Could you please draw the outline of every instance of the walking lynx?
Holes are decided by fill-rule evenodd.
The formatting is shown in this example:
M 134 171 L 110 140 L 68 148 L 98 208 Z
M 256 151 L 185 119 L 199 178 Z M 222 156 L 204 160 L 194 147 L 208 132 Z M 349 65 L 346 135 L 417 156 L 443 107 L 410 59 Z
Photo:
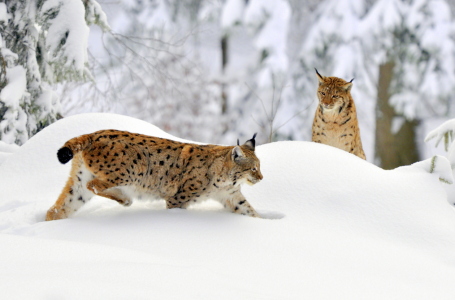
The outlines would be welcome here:
M 366 159 L 362 146 L 355 105 L 350 92 L 352 85 L 352 79 L 349 83 L 342 79 L 335 77 L 325 77 L 319 74 L 316 69 L 316 72 L 319 82 L 317 93 L 319 104 L 316 111 L 312 127 L 312 141 L 332 146 L 344 150 L 361 158 Z
M 240 185 L 244 183 L 255 184 L 263 178 L 260 169 L 260 163 L 255 154 L 255 135 L 243 145 L 233 146 L 201 145 L 191 144 L 117 130 L 103 130 L 80 136 L 67 141 L 57 154 L 59 161 L 64 164 L 73 159 L 70 176 L 61 194 L 56 202 L 47 212 L 46 220 L 55 220 L 69 217 L 95 195 L 102 196 L 116 201 L 125 206 L 131 205 L 133 196 L 145 196 L 164 199 L 168 208 L 185 208 L 191 204 L 210 198 L 221 202 L 226 208 L 235 213 L 258 217 L 260 216 L 247 201 L 240 191 Z

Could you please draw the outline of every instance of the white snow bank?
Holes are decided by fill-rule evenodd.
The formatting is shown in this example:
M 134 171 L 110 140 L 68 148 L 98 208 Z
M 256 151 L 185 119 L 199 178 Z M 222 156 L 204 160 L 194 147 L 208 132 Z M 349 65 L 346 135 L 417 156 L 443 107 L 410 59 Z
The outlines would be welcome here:
M 85 114 L 62 119 L 37 134 L 0 166 L 0 242 L 2 249 L 0 260 L 0 288 L 3 297 L 10 299 L 37 298 L 93 299 L 110 298 L 201 299 L 451 299 L 455 291 L 455 266 L 453 258 L 455 247 L 455 213 L 447 201 L 437 174 L 430 174 L 419 166 L 410 166 L 391 171 L 385 171 L 348 153 L 328 146 L 306 142 L 280 142 L 258 146 L 256 151 L 260 159 L 264 180 L 254 186 L 244 186 L 243 193 L 264 219 L 251 218 L 226 212 L 213 203 L 203 204 L 188 210 L 165 210 L 163 202 L 134 202 L 131 207 L 125 208 L 110 200 L 96 197 L 71 219 L 43 223 L 46 211 L 55 201 L 68 176 L 70 166 L 57 163 L 56 152 L 68 138 L 101 129 L 113 128 L 170 138 L 174 138 L 152 125 L 132 118 L 108 114 Z
M 9 156 L 20 148 L 18 145 L 14 144 L 8 144 L 2 141 L 0 141 L 0 166 Z
M 8 144 L 2 141 L 0 141 L 0 153 L 13 153 L 20 149 L 20 146 L 19 146 L 15 144 Z

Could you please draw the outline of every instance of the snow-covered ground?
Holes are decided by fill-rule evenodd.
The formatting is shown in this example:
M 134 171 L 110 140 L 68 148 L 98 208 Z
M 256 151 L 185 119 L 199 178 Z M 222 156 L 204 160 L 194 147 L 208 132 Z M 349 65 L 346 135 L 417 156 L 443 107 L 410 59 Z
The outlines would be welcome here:
M 12 153 L 16 152 L 19 148 L 19 146 L 15 144 L 8 144 L 2 141 L 0 141 L 0 165 L 1 165 L 3 161 L 7 159 Z
M 109 114 L 84 114 L 65 118 L 47 127 L 6 158 L 0 166 L 0 293 L 2 299 L 453 299 L 455 292 L 455 213 L 436 174 L 428 174 L 419 164 L 390 171 L 385 171 L 353 155 L 328 146 L 307 142 L 280 142 L 258 146 L 256 152 L 260 159 L 264 180 L 254 186 L 244 186 L 243 191 L 249 201 L 264 218 L 260 219 L 236 215 L 224 210 L 212 201 L 187 210 L 166 210 L 163 202 L 134 202 L 132 206 L 125 208 L 110 200 L 96 197 L 72 218 L 58 221 L 44 222 L 45 213 L 57 198 L 68 176 L 70 164 L 61 165 L 56 158 L 56 152 L 66 140 L 81 134 L 108 128 L 120 129 L 168 138 L 172 137 L 154 126 L 133 118 Z

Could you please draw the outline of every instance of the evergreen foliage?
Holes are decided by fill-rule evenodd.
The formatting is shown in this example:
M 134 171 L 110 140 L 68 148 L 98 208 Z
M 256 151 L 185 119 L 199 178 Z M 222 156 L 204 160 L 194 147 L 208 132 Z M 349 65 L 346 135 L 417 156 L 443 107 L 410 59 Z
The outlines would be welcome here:
M 38 1 L 16 0 L 8 0 L 0 4 L 0 85 L 1 89 L 0 98 L 0 140 L 9 143 L 23 144 L 33 135 L 56 120 L 60 117 L 60 101 L 52 88 L 54 84 L 70 81 L 84 81 L 91 78 L 87 60 L 88 24 L 96 24 L 104 28 L 108 28 L 105 16 L 98 3 L 93 0 L 44 0 Z

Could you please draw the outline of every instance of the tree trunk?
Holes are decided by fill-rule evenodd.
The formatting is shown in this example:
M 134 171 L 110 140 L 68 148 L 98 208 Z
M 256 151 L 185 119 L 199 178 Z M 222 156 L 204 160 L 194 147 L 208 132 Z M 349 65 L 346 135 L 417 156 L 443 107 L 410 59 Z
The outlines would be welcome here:
M 419 156 L 416 141 L 416 128 L 419 121 L 408 121 L 403 117 L 396 114 L 394 109 L 389 103 L 390 96 L 389 92 L 390 86 L 393 76 L 394 62 L 388 62 L 380 66 L 379 71 L 379 75 L 378 92 L 376 110 L 376 125 L 375 148 L 375 162 L 381 167 L 385 169 L 393 169 L 400 166 L 411 164 L 419 160 Z M 392 126 L 394 121 L 398 123 L 400 119 L 403 120 L 400 128 L 397 132 L 393 132 Z
M 222 63 L 222 72 L 224 75 L 228 62 L 228 35 L 226 34 L 222 36 L 221 43 Z M 221 87 L 222 110 L 222 115 L 226 114 L 227 110 L 227 100 L 226 83 L 222 82 Z

